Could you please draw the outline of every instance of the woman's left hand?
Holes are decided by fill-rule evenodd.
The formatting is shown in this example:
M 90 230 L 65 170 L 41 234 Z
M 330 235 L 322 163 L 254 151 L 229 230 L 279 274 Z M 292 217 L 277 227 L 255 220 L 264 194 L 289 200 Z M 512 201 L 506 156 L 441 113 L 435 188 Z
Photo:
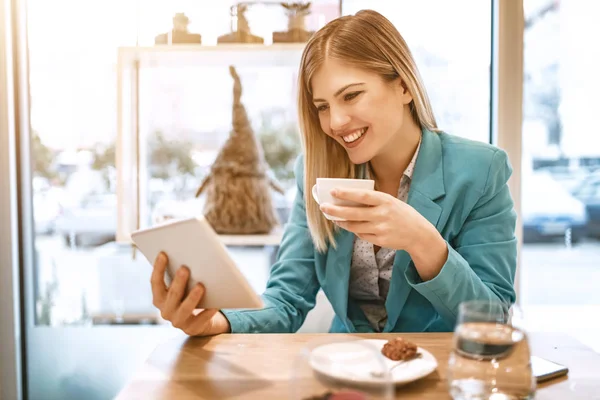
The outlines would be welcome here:
M 341 200 L 347 200 L 368 206 L 366 207 L 339 206 L 331 204 L 323 204 L 320 209 L 328 215 L 344 219 L 346 221 L 333 221 L 340 227 L 377 246 L 398 250 L 408 250 L 412 248 L 416 240 L 416 234 L 431 224 L 412 207 L 398 199 L 386 193 L 372 190 L 338 188 L 332 191 L 332 196 Z
M 368 207 L 353 207 L 324 204 L 319 208 L 328 215 L 344 219 L 346 221 L 334 221 L 338 226 L 377 246 L 397 250 L 403 250 L 409 253 L 421 278 L 425 281 L 434 278 L 440 271 L 448 257 L 448 250 L 446 242 L 434 226 L 411 206 L 393 196 L 383 192 L 370 190 L 340 188 L 332 190 L 332 196 L 338 199 L 352 201 Z

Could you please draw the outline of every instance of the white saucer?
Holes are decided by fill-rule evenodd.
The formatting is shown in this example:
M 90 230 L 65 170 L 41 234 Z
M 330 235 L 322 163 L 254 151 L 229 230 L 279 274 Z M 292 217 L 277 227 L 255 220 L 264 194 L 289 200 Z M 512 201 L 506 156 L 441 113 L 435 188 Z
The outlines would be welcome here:
M 310 358 L 310 366 L 317 372 L 333 379 L 363 385 L 379 385 L 389 383 L 397 386 L 409 383 L 425 377 L 437 369 L 438 363 L 434 356 L 426 350 L 419 347 L 418 352 L 422 354 L 419 358 L 405 362 L 393 369 L 390 374 L 390 380 L 372 375 L 372 371 L 382 371 L 382 361 L 388 369 L 398 363 L 382 355 L 381 350 L 388 340 L 364 339 L 321 345 L 311 351 Z

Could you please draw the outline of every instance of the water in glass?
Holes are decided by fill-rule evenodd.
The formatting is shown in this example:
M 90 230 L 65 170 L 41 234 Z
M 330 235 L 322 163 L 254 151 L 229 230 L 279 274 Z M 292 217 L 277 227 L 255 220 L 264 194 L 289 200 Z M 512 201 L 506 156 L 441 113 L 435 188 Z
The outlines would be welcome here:
M 497 311 L 494 304 L 461 304 L 461 314 L 455 331 L 453 351 L 450 356 L 448 368 L 448 380 L 450 395 L 456 400 L 484 400 L 533 399 L 536 385 L 532 372 L 529 347 L 526 333 L 508 323 L 505 313 L 499 305 Z

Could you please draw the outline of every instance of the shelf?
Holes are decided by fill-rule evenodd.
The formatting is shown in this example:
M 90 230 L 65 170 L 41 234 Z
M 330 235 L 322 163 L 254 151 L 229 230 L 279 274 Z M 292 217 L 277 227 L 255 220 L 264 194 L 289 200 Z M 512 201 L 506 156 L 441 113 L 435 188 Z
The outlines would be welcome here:
M 279 43 L 270 45 L 250 44 L 195 45 L 191 44 L 163 45 L 136 47 L 119 47 L 119 65 L 130 64 L 139 59 L 141 67 L 170 67 L 193 66 L 198 65 L 220 67 L 229 64 L 247 67 L 254 67 L 269 66 L 298 68 L 305 43 Z
M 258 246 L 256 247 L 265 246 L 277 246 L 280 244 L 283 234 L 283 228 L 278 228 L 269 234 L 249 235 L 219 235 L 222 242 L 227 246 Z
M 244 68 L 282 67 L 293 70 L 293 77 L 297 72 L 306 43 L 277 43 L 268 45 L 254 44 L 231 44 L 209 45 L 186 44 L 122 47 L 118 48 L 117 83 L 117 142 L 116 153 L 118 210 L 116 240 L 121 243 L 131 243 L 130 233 L 146 226 L 140 226 L 140 221 L 144 221 L 150 213 L 147 199 L 148 171 L 140 166 L 147 165 L 148 158 L 147 146 L 140 142 L 140 130 L 144 123 L 140 118 L 140 103 L 144 96 L 140 92 L 140 72 L 146 68 L 173 68 L 173 73 L 177 73 L 177 67 L 213 67 L 226 71 L 229 65 Z M 228 246 L 277 246 L 281 240 L 282 230 L 268 235 L 222 235 L 223 243 Z M 198 74 L 210 74 L 215 71 L 208 71 L 198 68 Z

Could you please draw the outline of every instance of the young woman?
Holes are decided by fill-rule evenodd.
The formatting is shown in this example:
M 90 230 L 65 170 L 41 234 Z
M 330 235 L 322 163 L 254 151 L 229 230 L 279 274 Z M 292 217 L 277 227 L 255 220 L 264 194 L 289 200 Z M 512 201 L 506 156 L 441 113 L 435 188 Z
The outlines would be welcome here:
M 514 282 L 516 263 L 515 213 L 507 182 L 512 171 L 505 152 L 490 145 L 455 137 L 438 130 L 427 94 L 410 51 L 400 34 L 388 20 L 374 11 L 362 11 L 332 21 L 314 35 L 305 48 L 300 67 L 298 106 L 304 151 L 295 166 L 298 194 L 263 298 L 266 306 L 263 310 L 193 310 L 205 291 L 200 284 L 186 299 L 182 295 L 189 273 L 184 267 L 170 287 L 166 288 L 163 279 L 168 256 L 162 253 L 155 262 L 152 283 L 154 302 L 164 318 L 190 335 L 211 335 L 228 332 L 296 332 L 313 306 L 318 290 L 322 288 L 336 313 L 330 332 L 370 332 L 449 331 L 454 328 L 459 303 L 473 299 L 497 301 L 510 306 L 515 301 Z M 310 190 L 318 177 L 368 178 L 376 180 L 376 191 L 334 189 L 333 195 L 338 198 L 356 201 L 369 207 L 343 207 L 326 204 L 318 205 L 312 198 Z M 343 218 L 345 222 L 331 223 L 322 213 Z

